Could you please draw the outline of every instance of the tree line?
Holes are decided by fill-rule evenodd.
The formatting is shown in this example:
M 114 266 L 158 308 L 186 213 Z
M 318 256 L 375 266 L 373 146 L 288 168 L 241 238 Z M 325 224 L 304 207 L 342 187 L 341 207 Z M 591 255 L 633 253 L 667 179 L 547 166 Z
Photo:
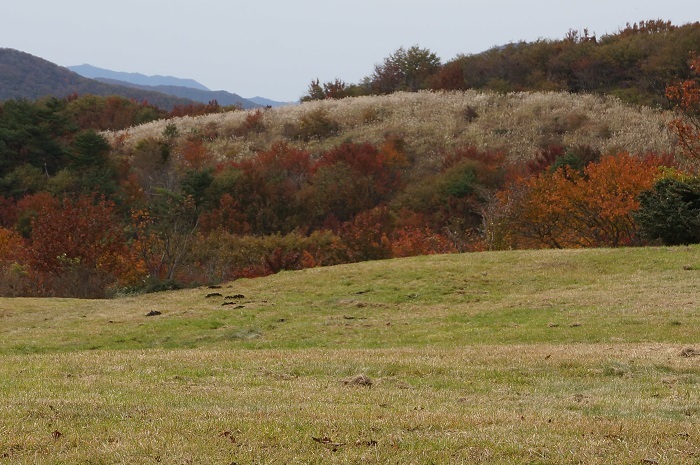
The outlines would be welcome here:
M 616 96 L 629 103 L 667 107 L 671 104 L 664 96 L 664 90 L 670 81 L 690 78 L 687 65 L 691 51 L 700 51 L 700 22 L 676 26 L 669 21 L 650 20 L 630 24 L 615 33 L 598 36 L 586 30 L 570 30 L 562 40 L 541 39 L 534 42 L 520 42 L 494 47 L 482 53 L 458 56 L 445 63 L 428 49 L 417 46 L 399 49 L 375 66 L 373 72 L 358 83 L 346 83 L 340 78 L 322 84 L 318 79 L 312 81 L 301 101 L 352 96 L 393 93 L 397 91 L 482 89 L 500 92 L 538 91 L 596 92 Z

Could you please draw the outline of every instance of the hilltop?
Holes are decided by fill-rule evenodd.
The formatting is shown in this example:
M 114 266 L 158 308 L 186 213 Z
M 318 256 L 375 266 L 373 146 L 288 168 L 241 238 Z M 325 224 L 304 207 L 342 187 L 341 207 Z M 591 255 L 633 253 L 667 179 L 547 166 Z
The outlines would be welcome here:
M 472 146 L 482 150 L 503 150 L 513 161 L 528 161 L 541 150 L 555 143 L 570 147 L 586 145 L 605 153 L 621 150 L 637 153 L 672 153 L 675 149 L 675 139 L 666 128 L 673 116 L 671 112 L 627 104 L 615 97 L 561 92 L 527 92 L 502 94 L 491 91 L 471 91 L 400 93 L 383 96 L 371 96 L 313 101 L 294 106 L 244 112 L 239 111 L 155 121 L 120 132 L 104 133 L 111 140 L 120 139 L 121 143 L 133 147 L 143 140 L 160 137 L 168 126 L 177 128 L 179 136 L 185 140 L 190 134 L 208 132 L 211 136 L 204 141 L 208 151 L 219 161 L 245 159 L 282 141 L 312 152 L 326 150 L 345 141 L 379 144 L 391 137 L 402 139 L 405 151 L 413 155 L 422 163 L 429 163 L 460 147 Z M 241 130 L 250 118 L 255 118 L 255 128 Z
M 560 40 L 520 41 L 494 47 L 482 53 L 458 56 L 444 64 L 434 52 L 416 45 L 406 49 L 401 47 L 374 67 L 373 73 L 355 84 L 349 84 L 339 79 L 325 84 L 313 79 L 302 101 L 374 94 L 388 94 L 398 91 L 439 90 L 488 90 L 502 93 L 528 91 L 566 91 L 574 93 L 593 93 L 616 96 L 627 102 L 657 107 L 668 107 L 669 102 L 665 95 L 665 88 L 676 81 L 689 78 L 692 74 L 688 66 L 689 61 L 700 48 L 700 22 L 676 26 L 669 21 L 649 20 L 627 25 L 624 29 L 598 37 L 587 30 L 571 30 Z

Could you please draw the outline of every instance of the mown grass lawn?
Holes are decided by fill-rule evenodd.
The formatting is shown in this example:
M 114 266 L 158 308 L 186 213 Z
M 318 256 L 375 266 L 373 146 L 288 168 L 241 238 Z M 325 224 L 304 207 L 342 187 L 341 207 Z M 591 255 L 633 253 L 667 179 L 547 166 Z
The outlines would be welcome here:
M 523 251 L 423 257 L 282 273 L 268 278 L 236 281 L 217 289 L 197 289 L 101 301 L 53 299 L 0 299 L 0 463 L 367 463 L 698 464 L 700 456 L 700 247 L 601 250 Z

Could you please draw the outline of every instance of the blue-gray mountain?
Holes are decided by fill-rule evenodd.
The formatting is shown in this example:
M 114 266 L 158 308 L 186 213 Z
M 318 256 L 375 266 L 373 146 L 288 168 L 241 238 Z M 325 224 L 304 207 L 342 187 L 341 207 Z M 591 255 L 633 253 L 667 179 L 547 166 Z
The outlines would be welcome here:
M 275 107 L 291 104 L 293 102 L 280 102 L 260 97 L 244 98 L 237 94 L 224 91 L 212 91 L 198 81 L 191 79 L 186 79 L 170 76 L 149 76 L 139 73 L 121 72 L 97 67 L 87 64 L 75 66 L 68 66 L 69 69 L 83 76 L 107 83 L 127 86 L 144 90 L 151 90 L 183 98 L 187 98 L 205 104 L 215 99 L 219 105 L 226 106 L 236 105 L 246 109 L 268 106 Z
M 215 99 L 220 106 L 238 106 L 244 109 L 258 108 L 262 106 L 238 95 L 224 91 L 213 91 L 181 86 L 167 85 L 159 85 L 155 86 L 145 85 L 141 85 L 125 81 L 98 77 L 95 80 L 109 84 L 125 86 L 144 90 L 155 91 L 174 96 L 188 99 L 203 103 L 208 103 Z
M 207 87 L 193 79 L 184 79 L 171 76 L 163 76 L 157 75 L 153 76 L 149 76 L 139 73 L 119 72 L 97 67 L 87 64 L 73 66 L 68 66 L 67 68 L 85 77 L 94 79 L 101 78 L 116 80 L 144 86 L 173 86 L 186 87 L 206 91 L 210 91 Z
M 116 95 L 139 101 L 146 101 L 163 109 L 170 110 L 175 106 L 193 104 L 193 100 L 174 96 L 159 92 L 109 84 L 84 77 L 68 69 L 27 53 L 7 48 L 0 48 L 0 101 L 15 99 L 27 99 L 32 100 L 49 96 L 61 98 L 72 94 L 85 95 L 91 94 L 105 97 Z

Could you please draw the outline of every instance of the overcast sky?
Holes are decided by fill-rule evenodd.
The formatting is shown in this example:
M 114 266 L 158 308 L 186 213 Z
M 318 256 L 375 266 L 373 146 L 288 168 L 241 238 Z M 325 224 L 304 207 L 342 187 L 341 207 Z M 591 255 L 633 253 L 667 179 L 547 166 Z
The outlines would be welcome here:
M 0 46 L 24 51 L 63 66 L 88 64 L 112 70 L 176 76 L 195 79 L 213 90 L 226 90 L 247 97 L 261 96 L 282 101 L 298 100 L 305 92 L 311 80 L 318 77 L 323 82 L 339 78 L 352 84 L 371 74 L 374 66 L 401 46 L 418 45 L 435 53 L 445 62 L 460 54 L 478 53 L 494 46 L 522 40 L 561 39 L 569 29 L 588 29 L 599 36 L 615 32 L 629 22 L 652 19 L 669 20 L 678 25 L 700 20 L 700 0 L 592 0 L 571 2 L 560 0 L 421 0 L 117 0 L 4 0 L 1 10 Z

